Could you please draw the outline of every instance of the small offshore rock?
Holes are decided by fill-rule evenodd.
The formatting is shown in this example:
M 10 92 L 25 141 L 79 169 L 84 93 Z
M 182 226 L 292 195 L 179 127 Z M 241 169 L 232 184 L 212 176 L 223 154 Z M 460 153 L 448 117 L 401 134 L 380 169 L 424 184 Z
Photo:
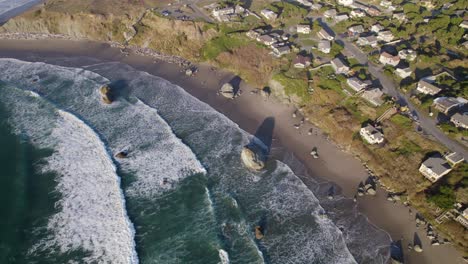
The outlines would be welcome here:
M 256 239 L 260 240 L 263 239 L 264 236 L 262 227 L 260 226 L 256 226 L 255 229 L 255 235 Z
M 121 151 L 119 152 L 114 156 L 117 158 L 126 158 L 128 155 L 129 154 L 125 151 Z
M 107 104 L 111 104 L 113 100 L 112 101 L 112 96 L 110 87 L 106 85 L 104 85 L 99 88 L 101 89 L 99 89 L 102 101 Z
M 241 159 L 247 168 L 254 170 L 259 171 L 263 169 L 265 165 L 265 159 L 259 150 L 252 149 L 248 146 L 245 146 L 242 150 L 241 155 Z

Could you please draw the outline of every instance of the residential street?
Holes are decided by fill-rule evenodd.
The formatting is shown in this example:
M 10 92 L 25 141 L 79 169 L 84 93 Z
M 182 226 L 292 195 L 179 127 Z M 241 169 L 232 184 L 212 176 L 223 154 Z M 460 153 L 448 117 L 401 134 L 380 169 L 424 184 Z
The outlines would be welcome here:
M 406 94 L 399 90 L 394 81 L 384 74 L 380 67 L 368 61 L 368 55 L 363 52 L 354 44 L 336 34 L 335 35 L 337 40 L 340 41 L 344 44 L 344 48 L 348 53 L 352 54 L 354 58 L 358 60 L 360 64 L 367 65 L 370 73 L 374 78 L 378 79 L 383 88 L 383 91 L 390 96 L 397 98 L 398 103 L 404 106 L 406 105 L 418 121 L 423 131 L 428 134 L 454 152 L 462 154 L 467 161 L 468 157 L 468 150 L 460 143 L 450 138 L 439 129 L 436 124 L 436 120 L 427 116 L 419 111 L 409 100 Z M 327 26 L 330 32 L 334 32 L 322 18 L 321 23 L 326 26 Z

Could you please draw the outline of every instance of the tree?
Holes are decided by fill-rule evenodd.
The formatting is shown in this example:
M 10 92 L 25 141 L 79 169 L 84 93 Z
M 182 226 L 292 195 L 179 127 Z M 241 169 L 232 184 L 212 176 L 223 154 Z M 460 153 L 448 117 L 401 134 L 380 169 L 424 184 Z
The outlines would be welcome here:
M 439 207 L 444 209 L 448 209 L 452 208 L 456 200 L 455 194 L 453 190 L 450 186 L 441 186 L 436 194 L 429 196 L 428 201 L 432 202 L 433 203 Z

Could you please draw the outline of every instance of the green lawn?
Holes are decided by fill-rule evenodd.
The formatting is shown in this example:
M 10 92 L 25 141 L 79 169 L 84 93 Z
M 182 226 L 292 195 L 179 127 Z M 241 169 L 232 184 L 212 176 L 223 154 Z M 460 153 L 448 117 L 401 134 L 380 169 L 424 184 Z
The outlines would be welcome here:
M 412 125 L 412 120 L 405 116 L 398 114 L 397 114 L 390 118 L 390 119 L 392 122 L 399 126 L 403 128 L 408 129 L 412 128 L 413 124 Z
M 303 102 L 307 102 L 309 100 L 310 96 L 308 92 L 308 84 L 306 80 L 301 79 L 297 79 L 286 76 L 284 73 L 280 73 L 273 76 L 273 80 L 277 81 L 282 85 L 284 86 L 285 93 L 289 96 L 294 95 L 300 97 Z
M 216 58 L 220 53 L 234 49 L 248 44 L 249 40 L 243 36 L 231 34 L 232 35 L 223 35 L 219 37 L 213 39 L 208 42 L 203 46 L 202 51 L 202 55 L 205 60 L 211 60 Z

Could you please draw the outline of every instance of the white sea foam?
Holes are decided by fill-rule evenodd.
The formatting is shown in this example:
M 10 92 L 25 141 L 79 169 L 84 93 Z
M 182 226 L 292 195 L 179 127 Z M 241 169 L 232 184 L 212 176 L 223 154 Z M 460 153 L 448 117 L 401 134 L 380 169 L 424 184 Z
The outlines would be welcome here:
M 228 264 L 230 263 L 228 254 L 225 250 L 221 249 L 219 249 L 220 264 Z
M 115 167 L 98 135 L 84 123 L 72 114 L 60 110 L 56 110 L 49 104 L 45 102 L 35 93 L 26 93 L 10 87 L 3 89 L 2 100 L 12 112 L 11 124 L 20 132 L 29 136 L 38 147 L 53 148 L 54 152 L 47 160 L 47 164 L 40 168 L 45 172 L 54 172 L 58 173 L 57 184 L 57 190 L 62 196 L 55 206 L 60 210 L 48 219 L 47 227 L 51 234 L 48 238 L 38 242 L 30 251 L 31 255 L 37 252 L 52 252 L 52 248 L 57 248 L 62 253 L 78 250 L 83 250 L 90 254 L 82 261 L 86 263 L 96 262 L 101 263 L 138 263 L 137 254 L 135 248 L 133 227 L 127 216 L 124 201 Z

